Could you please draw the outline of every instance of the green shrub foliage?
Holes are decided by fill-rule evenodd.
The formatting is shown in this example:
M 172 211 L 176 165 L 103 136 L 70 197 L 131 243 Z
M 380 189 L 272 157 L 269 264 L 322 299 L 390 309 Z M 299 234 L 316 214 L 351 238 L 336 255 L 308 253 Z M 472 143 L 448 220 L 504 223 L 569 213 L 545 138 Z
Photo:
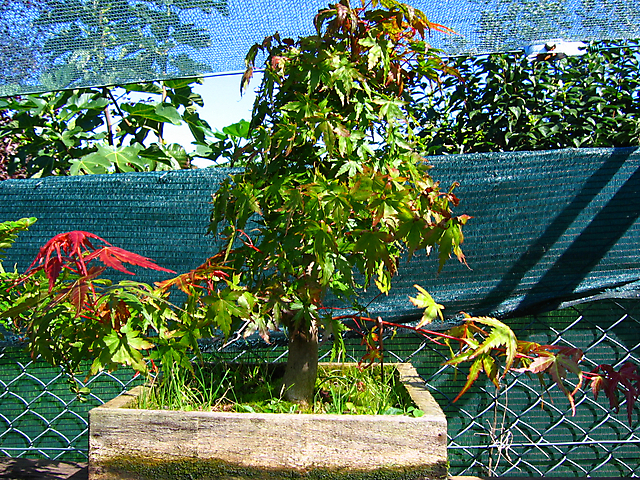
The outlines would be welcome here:
M 431 154 L 543 150 L 577 147 L 581 148 L 637 146 L 640 142 L 640 71 L 638 51 L 639 41 L 629 41 L 623 46 L 603 42 L 592 48 L 584 55 L 553 61 L 529 61 L 523 53 L 511 53 L 459 58 L 451 61 L 451 65 L 458 69 L 464 81 L 460 82 L 456 77 L 445 78 L 437 90 L 426 84 L 422 85 L 419 120 Z

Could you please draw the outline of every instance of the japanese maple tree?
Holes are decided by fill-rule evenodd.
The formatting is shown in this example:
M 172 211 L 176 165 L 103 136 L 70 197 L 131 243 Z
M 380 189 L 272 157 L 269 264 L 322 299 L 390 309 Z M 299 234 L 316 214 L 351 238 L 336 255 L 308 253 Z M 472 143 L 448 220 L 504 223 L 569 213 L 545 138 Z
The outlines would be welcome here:
M 359 300 L 366 288 L 377 288 L 383 295 L 389 292 L 403 257 L 438 248 L 439 269 L 452 254 L 464 263 L 462 227 L 470 217 L 451 212 L 460 203 L 453 192 L 455 184 L 444 190 L 431 176 L 415 113 L 415 94 L 428 82 L 437 87 L 442 76 L 461 79 L 425 42 L 427 35 L 453 33 L 446 27 L 430 22 L 421 11 L 393 0 L 382 2 L 385 8 L 354 7 L 344 0 L 320 12 L 314 20 L 317 34 L 294 40 L 274 35 L 250 48 L 242 88 L 249 84 L 258 54 L 266 55 L 263 80 L 254 105 L 250 143 L 243 149 L 245 170 L 226 181 L 215 195 L 210 230 L 226 238 L 227 246 L 219 255 L 225 267 L 234 272 L 234 280 L 226 279 L 227 291 L 240 300 L 233 312 L 268 339 L 269 331 L 282 325 L 288 333 L 289 348 L 283 391 L 287 399 L 307 403 L 312 395 L 317 365 L 319 332 L 338 334 L 340 319 L 368 320 L 381 329 L 389 322 L 368 318 L 366 308 Z M 496 385 L 509 370 L 550 376 L 575 408 L 574 395 L 587 378 L 595 394 L 604 390 L 615 408 L 618 394 L 623 393 L 631 409 L 640 392 L 640 383 L 631 365 L 617 372 L 604 366 L 593 372 L 581 372 L 581 350 L 518 341 L 509 327 L 495 318 L 471 318 L 445 334 L 426 330 L 422 327 L 441 315 L 441 307 L 421 287 L 413 303 L 424 310 L 423 318 L 413 330 L 438 341 L 458 346 L 449 365 L 471 364 L 462 395 L 483 372 Z M 327 298 L 352 306 L 353 314 L 337 316 L 326 305 Z M 377 339 L 364 341 L 369 347 L 368 359 L 374 361 L 383 357 Z M 567 383 L 570 372 L 578 378 L 575 388 Z
M 447 28 L 429 21 L 419 10 L 395 1 L 384 2 L 385 8 L 354 7 L 344 0 L 321 11 L 315 19 L 316 34 L 293 41 L 276 34 L 253 46 L 247 56 L 243 87 L 249 83 L 259 53 L 266 55 L 263 80 L 257 95 L 251 125 L 252 137 L 245 148 L 244 171 L 227 180 L 215 195 L 210 229 L 227 238 L 225 265 L 241 276 L 241 287 L 255 299 L 247 315 L 266 339 L 270 328 L 285 327 L 290 342 L 283 388 L 286 399 L 307 403 L 312 397 L 318 358 L 318 332 L 334 327 L 331 312 L 323 307 L 328 295 L 361 309 L 357 296 L 373 284 L 381 293 L 388 293 L 402 254 L 439 248 L 440 267 L 453 253 L 462 261 L 462 227 L 469 217 L 452 215 L 452 208 L 459 203 L 451 188 L 443 189 L 431 176 L 418 138 L 414 133 L 411 88 L 426 79 L 437 82 L 441 72 L 453 73 L 424 40 L 434 31 L 449 32 Z
M 172 318 L 170 306 L 163 297 L 156 294 L 151 286 L 131 281 L 122 281 L 115 284 L 101 275 L 109 268 L 133 276 L 125 264 L 171 273 L 175 273 L 138 254 L 114 246 L 95 234 L 81 231 L 72 231 L 56 235 L 43 246 L 25 274 L 12 277 L 7 283 L 11 302 L 3 306 L 0 317 L 12 319 L 12 328 L 28 338 L 28 347 L 33 358 L 40 357 L 51 364 L 63 367 L 70 376 L 72 391 L 86 391 L 78 388 L 74 375 L 84 370 L 83 361 L 92 361 L 87 373 L 93 375 L 104 369 L 114 370 L 120 365 L 128 365 L 140 372 L 148 372 L 148 363 L 145 352 L 170 340 L 167 319 Z

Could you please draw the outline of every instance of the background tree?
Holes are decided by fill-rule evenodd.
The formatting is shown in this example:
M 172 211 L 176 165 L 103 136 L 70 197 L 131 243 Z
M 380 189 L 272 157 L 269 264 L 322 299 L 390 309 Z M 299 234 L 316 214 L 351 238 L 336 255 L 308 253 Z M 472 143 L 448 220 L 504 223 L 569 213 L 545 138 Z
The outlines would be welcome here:
M 189 79 L 139 84 L 130 84 L 122 87 L 81 89 L 30 95 L 14 98 L 0 99 L 0 108 L 4 119 L 0 127 L 0 136 L 12 147 L 5 150 L 8 175 L 20 171 L 29 176 L 64 175 L 191 168 L 193 159 L 197 157 L 215 160 L 237 146 L 228 144 L 226 135 L 216 135 L 199 115 L 198 108 L 204 105 L 201 96 L 193 91 L 193 86 L 202 81 Z M 183 144 L 167 144 L 164 137 L 166 125 L 187 126 L 196 149 L 188 152 Z
M 4 180 L 8 178 L 26 178 L 26 172 L 22 169 L 16 169 L 13 163 L 18 146 L 16 139 L 11 136 L 3 136 L 0 140 L 0 180 Z M 0 112 L 0 129 L 9 123 L 11 119 L 6 112 Z
M 18 0 L 14 2 L 6 2 L 0 9 L 4 15 L 0 21 L 0 28 L 8 38 L 21 39 L 9 57 L 14 65 L 12 78 L 6 78 L 4 87 L 9 95 L 12 83 L 34 85 L 36 89 L 49 90 L 78 87 L 89 84 L 115 85 L 153 79 L 162 79 L 198 75 L 210 67 L 194 59 L 192 54 L 210 45 L 210 36 L 193 22 L 187 21 L 184 13 L 196 9 L 201 14 L 213 14 L 228 15 L 227 0 L 153 0 L 149 1 L 127 0 L 69 0 Z M 36 56 L 35 51 L 43 53 Z
M 422 130 L 420 134 L 427 140 L 430 153 L 463 153 L 553 149 L 577 147 L 614 147 L 635 146 L 640 143 L 640 75 L 638 51 L 639 41 L 630 41 L 621 46 L 607 42 L 600 42 L 585 55 L 549 62 L 530 62 L 523 53 L 498 54 L 454 59 L 452 64 L 464 79 L 462 83 L 451 77 L 444 80 L 440 88 L 435 90 L 428 84 L 423 85 L 418 117 Z

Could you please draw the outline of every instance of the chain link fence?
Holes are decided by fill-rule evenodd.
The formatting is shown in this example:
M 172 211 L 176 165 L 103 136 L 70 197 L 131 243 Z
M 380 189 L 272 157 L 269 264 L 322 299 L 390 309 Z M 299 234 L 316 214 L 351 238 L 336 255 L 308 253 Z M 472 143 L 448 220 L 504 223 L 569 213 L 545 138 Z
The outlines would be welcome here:
M 573 417 L 568 400 L 557 387 L 522 374 L 509 374 L 498 391 L 491 382 L 479 379 L 469 392 L 454 404 L 454 399 L 466 381 L 464 365 L 460 371 L 441 365 L 448 357 L 448 350 L 410 332 L 400 332 L 385 341 L 386 361 L 411 361 L 426 381 L 448 418 L 450 474 L 456 475 L 549 476 L 589 476 L 640 477 L 640 410 L 634 406 L 631 426 L 627 420 L 626 405 L 623 398 L 618 414 L 611 410 L 604 395 L 596 400 L 585 385 L 576 397 L 577 411 Z M 7 345 L 0 352 L 0 452 L 5 456 L 43 458 L 67 461 L 86 461 L 88 440 L 87 419 L 89 410 L 141 382 L 141 378 L 132 378 L 129 372 L 103 373 L 90 381 L 91 393 L 82 404 L 70 392 L 65 374 L 42 363 L 31 361 L 19 347 Z M 584 350 L 583 369 L 588 370 L 600 363 L 609 363 L 618 366 L 628 361 L 640 362 L 640 303 L 633 300 L 603 300 L 534 316 L 508 320 L 519 339 L 554 345 L 575 346 Z M 268 348 L 245 349 L 229 354 L 239 360 L 260 358 L 271 361 L 283 360 L 285 353 L 282 346 Z M 358 361 L 364 352 L 358 341 L 347 342 L 348 358 Z

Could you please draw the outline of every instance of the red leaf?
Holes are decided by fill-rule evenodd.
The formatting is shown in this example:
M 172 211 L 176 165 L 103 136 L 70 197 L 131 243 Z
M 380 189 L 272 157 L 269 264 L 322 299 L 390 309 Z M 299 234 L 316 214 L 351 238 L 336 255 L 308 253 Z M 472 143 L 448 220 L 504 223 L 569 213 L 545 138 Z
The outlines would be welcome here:
M 335 26 L 339 29 L 344 29 L 346 25 L 348 30 L 348 20 L 349 8 L 339 3 L 335 5 L 336 15 L 335 22 Z
M 573 415 L 575 415 L 575 401 L 574 396 L 581 387 L 583 380 L 583 374 L 578 365 L 584 353 L 579 349 L 568 347 L 543 346 L 539 345 L 529 351 L 539 354 L 527 367 L 513 370 L 520 372 L 529 372 L 537 374 L 545 372 L 549 374 L 558 387 L 567 397 L 570 403 Z M 578 377 L 578 383 L 573 391 L 569 391 L 565 384 L 565 380 L 569 371 Z M 558 350 L 557 355 L 550 352 L 551 349 Z
M 29 276 L 39 270 L 44 269 L 49 281 L 49 288 L 52 289 L 62 269 L 70 264 L 75 265 L 76 272 L 80 275 L 86 275 L 87 271 L 86 262 L 84 258 L 85 253 L 95 249 L 89 239 L 96 239 L 108 245 L 109 243 L 96 235 L 87 232 L 79 231 L 74 231 L 56 235 L 43 246 L 27 271 Z
M 544 372 L 550 368 L 555 361 L 555 357 L 552 355 L 543 355 L 535 358 L 527 367 L 514 369 L 513 370 L 520 373 L 527 372 L 538 374 Z
M 51 291 L 62 270 L 66 268 L 83 277 L 85 281 L 93 279 L 94 277 L 89 278 L 87 264 L 96 257 L 107 266 L 132 275 L 123 265 L 123 262 L 165 272 L 176 273 L 171 270 L 166 269 L 159 266 L 149 259 L 123 249 L 112 246 L 109 242 L 94 234 L 82 231 L 72 231 L 56 235 L 43 246 L 27 271 L 27 278 L 43 268 L 49 281 L 49 290 Z M 98 240 L 107 246 L 97 249 L 93 246 L 90 239 Z M 73 299 L 80 302 L 85 298 L 83 293 L 77 292 L 78 296 Z
M 598 376 L 593 377 L 591 381 L 591 389 L 595 399 L 597 400 L 600 390 L 604 387 L 606 387 L 607 379 L 600 375 L 596 375 Z
M 163 291 L 167 291 L 170 287 L 175 286 L 184 292 L 190 295 L 190 287 L 199 285 L 200 283 L 205 282 L 210 290 L 213 288 L 212 279 L 221 279 L 228 278 L 228 274 L 222 271 L 218 262 L 222 260 L 223 256 L 219 254 L 211 257 L 204 263 L 191 271 L 177 276 L 171 279 L 160 282 L 156 282 L 156 286 Z
M 632 423 L 632 414 L 635 403 L 640 395 L 640 375 L 636 374 L 637 368 L 636 364 L 627 362 L 620 367 L 619 371 L 616 372 L 613 366 L 605 364 L 597 367 L 590 373 L 595 374 L 602 370 L 603 375 L 597 375 L 592 381 L 591 387 L 595 397 L 597 398 L 597 393 L 602 389 L 609 400 L 610 408 L 617 412 L 619 408 L 618 393 L 621 392 L 625 397 L 627 404 L 627 413 L 629 425 Z
M 459 35 L 454 30 L 448 27 L 444 26 L 443 25 L 431 22 L 427 22 L 429 23 L 427 25 L 430 30 L 435 30 L 444 33 L 448 34 L 452 34 Z
M 253 75 L 253 67 L 249 66 L 245 71 L 241 80 L 241 84 L 240 91 L 241 95 L 245 92 L 248 86 Z
M 117 247 L 107 246 L 96 250 L 85 257 L 85 263 L 97 258 L 105 265 L 121 272 L 133 275 L 135 274 L 124 267 L 123 262 L 128 264 L 135 265 L 150 269 L 172 273 L 176 272 L 159 266 L 148 258 Z
M 79 315 L 81 310 L 85 306 L 87 293 L 91 285 L 89 282 L 93 280 L 103 273 L 106 267 L 92 267 L 86 276 L 80 278 L 71 288 L 71 300 L 76 309 L 76 315 Z

